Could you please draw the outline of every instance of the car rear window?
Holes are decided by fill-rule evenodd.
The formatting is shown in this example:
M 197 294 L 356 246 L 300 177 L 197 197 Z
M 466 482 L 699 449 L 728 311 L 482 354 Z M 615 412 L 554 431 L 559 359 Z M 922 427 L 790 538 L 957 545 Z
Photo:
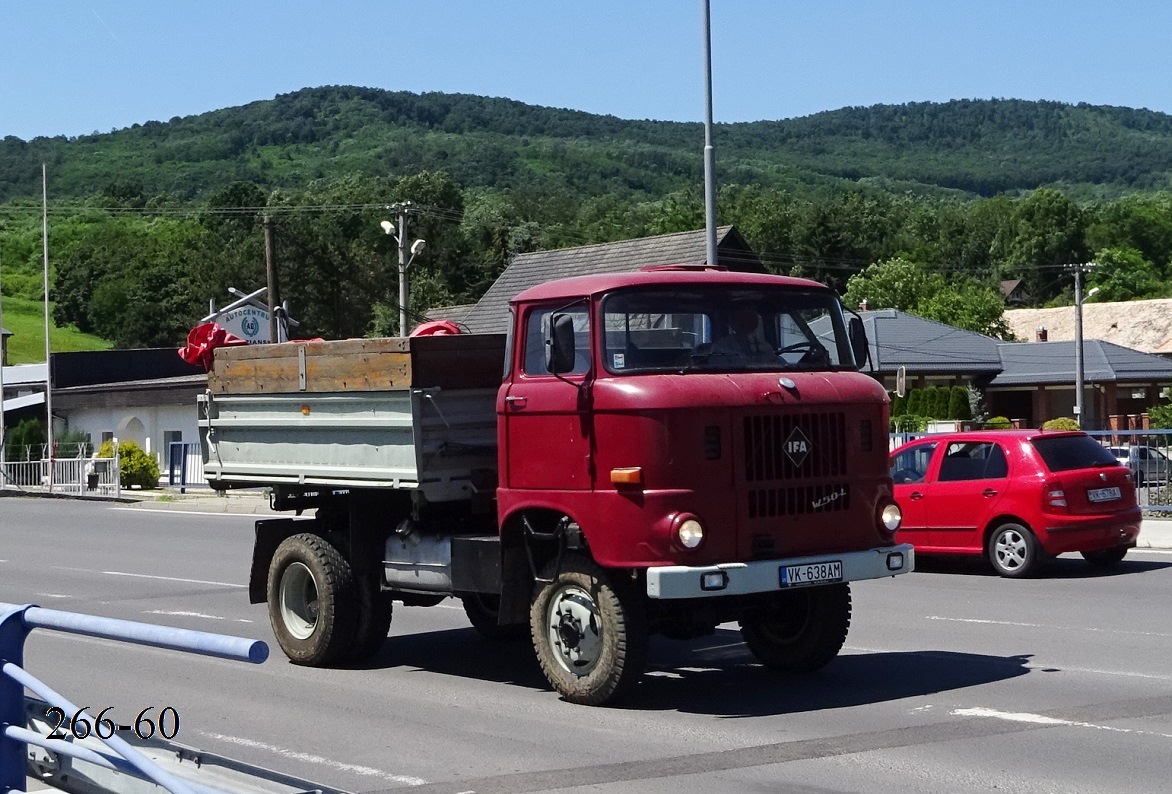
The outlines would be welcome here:
M 1107 449 L 1090 437 L 1080 436 L 1059 436 L 1034 438 L 1031 442 L 1042 458 L 1050 472 L 1059 472 L 1083 468 L 1091 468 L 1118 465 L 1118 461 Z

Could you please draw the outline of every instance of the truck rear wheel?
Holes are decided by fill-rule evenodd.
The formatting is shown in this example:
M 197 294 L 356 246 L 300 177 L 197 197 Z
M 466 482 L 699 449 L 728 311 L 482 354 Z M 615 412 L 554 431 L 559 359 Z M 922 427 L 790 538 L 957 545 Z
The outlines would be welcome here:
M 347 661 L 361 661 L 376 653 L 386 641 L 392 621 L 393 609 L 393 600 L 389 592 L 382 592 L 378 581 L 359 577 L 356 581 L 358 614 L 354 637 L 349 651 L 346 656 Z
M 355 581 L 349 563 L 335 547 L 318 535 L 303 533 L 286 538 L 277 548 L 270 564 L 267 583 L 267 599 L 270 619 L 278 644 L 295 665 L 324 666 L 342 660 L 351 649 L 358 615 Z
M 523 639 L 529 635 L 529 628 L 524 624 L 516 624 L 502 625 L 498 622 L 500 599 L 498 595 L 479 593 L 468 593 L 461 596 L 465 612 L 473 628 L 485 638 L 494 641 L 510 641 Z
M 851 597 L 848 583 L 805 588 L 779 593 L 768 606 L 752 611 L 740 620 L 742 636 L 755 658 L 769 668 L 787 673 L 807 673 L 820 669 L 832 660 L 842 648 L 849 629 L 851 613 Z
M 638 681 L 644 670 L 647 646 L 647 626 L 645 608 L 634 589 L 612 580 L 605 571 L 592 561 L 581 557 L 572 557 L 563 561 L 561 570 L 548 572 L 545 578 L 553 580 L 540 586 L 531 604 L 530 625 L 533 642 L 540 666 L 550 683 L 568 701 L 584 705 L 601 705 L 620 697 Z

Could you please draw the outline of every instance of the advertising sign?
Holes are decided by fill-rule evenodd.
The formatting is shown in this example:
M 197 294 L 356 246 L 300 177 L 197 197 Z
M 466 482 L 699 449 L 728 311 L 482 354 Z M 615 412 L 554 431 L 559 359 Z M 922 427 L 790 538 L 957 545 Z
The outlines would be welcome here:
M 271 342 L 269 326 L 269 312 L 253 306 L 245 305 L 221 313 L 215 316 L 214 322 L 230 333 L 246 341 L 250 344 L 267 343 Z

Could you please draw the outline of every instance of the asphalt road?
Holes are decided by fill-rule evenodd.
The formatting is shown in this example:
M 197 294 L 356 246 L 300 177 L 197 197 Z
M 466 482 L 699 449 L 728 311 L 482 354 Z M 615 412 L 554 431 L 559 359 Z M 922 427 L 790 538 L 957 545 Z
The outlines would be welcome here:
M 253 515 L 209 514 L 62 500 L 0 498 L 0 600 L 263 639 L 274 649 L 271 659 L 257 666 L 36 630 L 26 644 L 26 667 L 72 700 L 131 717 L 147 705 L 174 707 L 183 721 L 176 741 L 353 792 L 378 792 L 408 787 L 426 791 L 807 792 L 1166 792 L 1172 742 L 1172 554 L 1137 550 L 1112 574 L 1095 574 L 1077 558 L 1060 558 L 1044 578 L 1019 582 L 999 579 L 978 564 L 935 564 L 905 578 L 854 585 L 855 621 L 844 653 L 819 675 L 783 680 L 756 666 L 731 627 L 691 643 L 654 642 L 649 675 L 625 709 L 569 706 L 548 689 L 527 645 L 492 645 L 474 633 L 454 600 L 430 609 L 398 607 L 390 638 L 375 660 L 355 670 L 314 670 L 289 665 L 275 645 L 263 605 L 248 605 L 245 590 Z

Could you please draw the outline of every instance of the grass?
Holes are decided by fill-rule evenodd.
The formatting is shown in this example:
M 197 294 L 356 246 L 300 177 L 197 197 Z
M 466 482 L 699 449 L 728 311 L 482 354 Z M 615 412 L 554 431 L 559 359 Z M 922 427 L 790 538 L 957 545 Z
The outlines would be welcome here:
M 2 326 L 13 334 L 8 338 L 8 364 L 13 365 L 44 362 L 45 358 L 44 343 L 44 305 L 38 301 L 9 297 L 4 297 L 2 305 L 3 314 Z M 93 335 L 82 333 L 71 327 L 59 328 L 50 319 L 50 343 L 53 352 L 63 352 L 110 349 L 113 343 Z

